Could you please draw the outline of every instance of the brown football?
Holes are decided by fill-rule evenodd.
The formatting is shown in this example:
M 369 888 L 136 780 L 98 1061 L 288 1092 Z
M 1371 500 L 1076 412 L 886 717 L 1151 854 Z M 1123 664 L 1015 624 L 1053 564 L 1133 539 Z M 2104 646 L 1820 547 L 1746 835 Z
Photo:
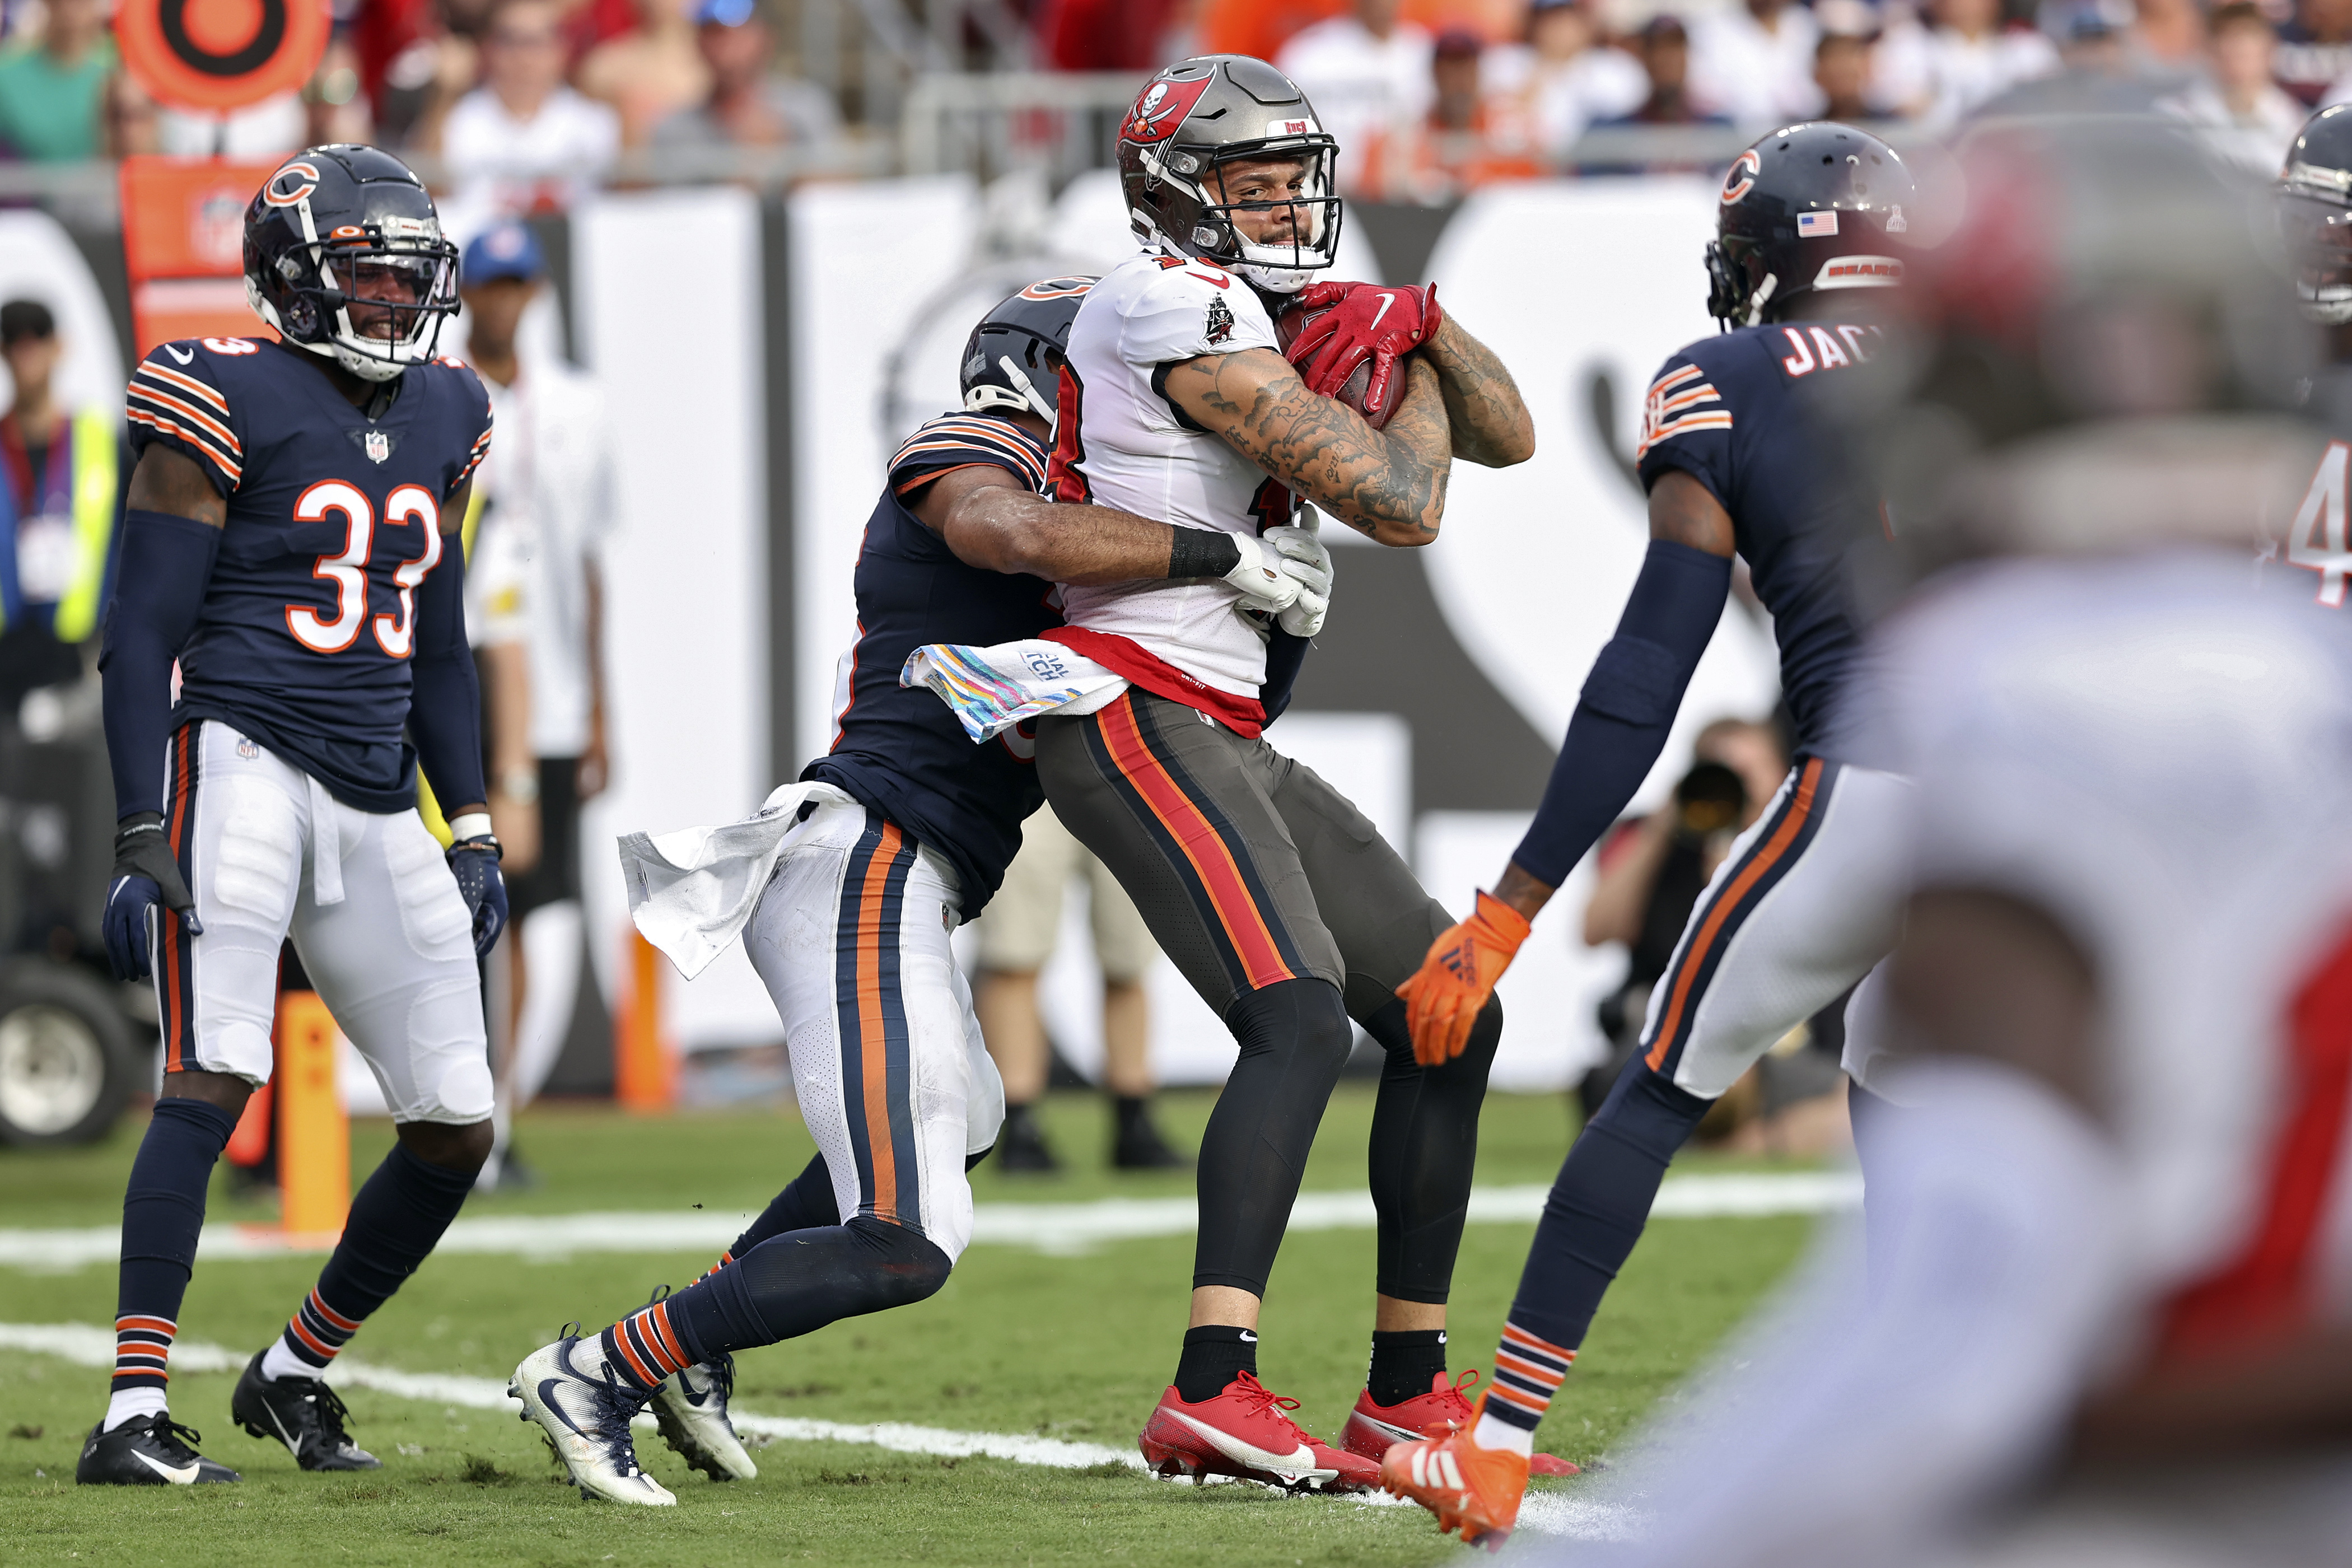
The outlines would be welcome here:
M 1335 395 L 1339 400 L 1360 414 L 1375 430 L 1383 427 L 1394 412 L 1405 381 L 1402 374 L 1392 375 L 1382 405 L 1376 409 L 1366 406 L 1371 367 L 1369 358 L 1349 375 Z M 1277 312 L 1275 321 L 1278 342 L 1286 355 L 1301 333 L 1315 321 L 1336 305 L 1307 310 L 1295 300 Z

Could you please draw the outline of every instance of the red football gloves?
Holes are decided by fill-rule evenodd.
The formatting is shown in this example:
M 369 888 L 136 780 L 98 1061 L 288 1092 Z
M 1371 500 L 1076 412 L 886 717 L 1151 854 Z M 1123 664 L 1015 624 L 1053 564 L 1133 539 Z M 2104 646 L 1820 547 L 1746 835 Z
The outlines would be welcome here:
M 1399 360 L 1433 336 L 1444 319 L 1433 284 L 1416 288 L 1400 288 L 1359 282 L 1329 281 L 1310 284 L 1295 297 L 1297 306 L 1308 310 L 1332 306 L 1308 324 L 1289 349 L 1288 357 L 1312 392 L 1331 397 L 1368 359 L 1372 368 L 1362 405 L 1369 410 L 1385 408 Z
M 1463 1053 L 1476 1018 L 1531 929 L 1528 921 L 1510 906 L 1481 889 L 1473 918 L 1449 928 L 1433 942 L 1420 970 L 1396 989 L 1407 1006 L 1407 1019 L 1417 1063 L 1426 1067 L 1440 1066 Z

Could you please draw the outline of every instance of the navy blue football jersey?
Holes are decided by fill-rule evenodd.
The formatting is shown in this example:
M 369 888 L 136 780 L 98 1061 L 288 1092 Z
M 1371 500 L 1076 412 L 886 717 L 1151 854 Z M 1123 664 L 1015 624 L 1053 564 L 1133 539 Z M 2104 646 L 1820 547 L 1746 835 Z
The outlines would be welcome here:
M 443 559 L 442 506 L 487 454 L 492 424 L 487 393 L 471 369 L 446 359 L 406 370 L 383 416 L 372 421 L 340 393 L 313 355 L 266 340 L 208 338 L 159 345 L 134 371 L 126 412 L 133 456 L 158 442 L 198 462 L 227 504 L 224 532 L 196 626 L 179 656 L 182 687 L 173 722 L 206 717 L 230 723 L 312 775 L 346 805 L 381 814 L 415 805 L 415 753 L 403 738 L 409 710 L 418 586 Z
M 929 422 L 909 437 L 891 460 L 887 485 L 868 521 L 855 574 L 858 637 L 843 658 L 836 684 L 836 733 L 830 752 L 803 770 L 803 779 L 832 783 L 878 811 L 954 865 L 961 883 L 961 917 L 970 921 L 992 896 L 1021 842 L 1021 825 L 1045 800 L 1034 763 L 1034 740 L 1016 730 L 976 747 L 950 710 L 926 688 L 901 688 L 898 676 L 914 649 L 930 643 L 992 644 L 1031 638 L 1063 623 L 1054 585 L 1032 576 L 992 572 L 963 563 L 908 507 L 922 489 L 952 469 L 977 465 L 1001 467 L 1042 491 L 1048 459 L 1045 446 L 1007 418 L 989 414 L 952 414 Z
M 1835 698 L 1859 642 L 1859 623 L 1852 595 L 1848 551 L 1876 525 L 1853 515 L 1858 492 L 1843 479 L 1843 458 L 1817 423 L 1811 390 L 1822 377 L 1865 362 L 1877 344 L 1878 328 L 1854 325 L 1793 323 L 1744 329 L 1696 342 L 1668 359 L 1648 390 L 1636 458 L 1645 489 L 1670 469 L 1686 470 L 1708 489 L 1733 521 L 1738 553 L 1748 565 L 1754 591 L 1772 616 L 1783 690 L 1801 747 L 1816 752 L 1830 744 Z

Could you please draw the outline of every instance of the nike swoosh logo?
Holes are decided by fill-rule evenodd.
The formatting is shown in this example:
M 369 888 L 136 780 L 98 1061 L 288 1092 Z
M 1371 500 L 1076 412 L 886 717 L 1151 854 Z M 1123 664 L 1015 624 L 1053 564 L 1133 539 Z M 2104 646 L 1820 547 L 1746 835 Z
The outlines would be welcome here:
M 1276 1454 L 1234 1438 L 1218 1428 L 1178 1412 L 1162 1410 L 1187 1425 L 1226 1457 L 1244 1465 L 1265 1469 L 1302 1474 L 1324 1473 L 1315 1461 L 1313 1450 L 1303 1444 L 1288 1455 Z
M 1250 1343 L 1258 1342 L 1258 1337 L 1254 1331 L 1244 1330 L 1240 1331 L 1242 1342 Z
M 586 1438 L 587 1435 L 572 1419 L 556 1398 L 554 1391 L 559 1387 L 561 1380 L 553 1377 L 541 1380 L 537 1390 L 541 1403 L 574 1433 Z
M 1222 290 L 1230 287 L 1230 279 L 1192 272 L 1189 272 L 1188 275 L 1211 283 Z
M 192 363 L 194 357 L 193 353 L 184 353 L 175 346 L 169 343 L 163 345 L 167 353 L 178 363 L 184 365 Z
M 1421 1440 L 1429 1435 L 1423 1432 L 1407 1428 L 1372 1417 L 1359 1411 L 1353 1413 L 1353 1418 L 1399 1441 Z
M 132 1456 L 172 1484 L 186 1485 L 195 1483 L 201 1466 L 193 1462 L 184 1468 L 173 1468 L 148 1455 L 132 1450 Z
M 1376 313 L 1370 328 L 1375 330 L 1380 322 L 1392 304 L 1395 297 L 1393 293 L 1384 292 L 1380 296 L 1381 302 L 1380 309 Z

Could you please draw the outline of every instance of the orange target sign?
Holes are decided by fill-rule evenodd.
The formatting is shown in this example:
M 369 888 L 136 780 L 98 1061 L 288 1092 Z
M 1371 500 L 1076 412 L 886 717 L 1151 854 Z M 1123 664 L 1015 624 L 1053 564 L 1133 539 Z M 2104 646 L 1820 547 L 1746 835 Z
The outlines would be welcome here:
M 303 84 L 316 69 L 331 32 L 331 0 L 124 0 L 114 18 L 117 40 L 128 68 L 156 99 L 184 109 L 226 110 L 244 107 Z

